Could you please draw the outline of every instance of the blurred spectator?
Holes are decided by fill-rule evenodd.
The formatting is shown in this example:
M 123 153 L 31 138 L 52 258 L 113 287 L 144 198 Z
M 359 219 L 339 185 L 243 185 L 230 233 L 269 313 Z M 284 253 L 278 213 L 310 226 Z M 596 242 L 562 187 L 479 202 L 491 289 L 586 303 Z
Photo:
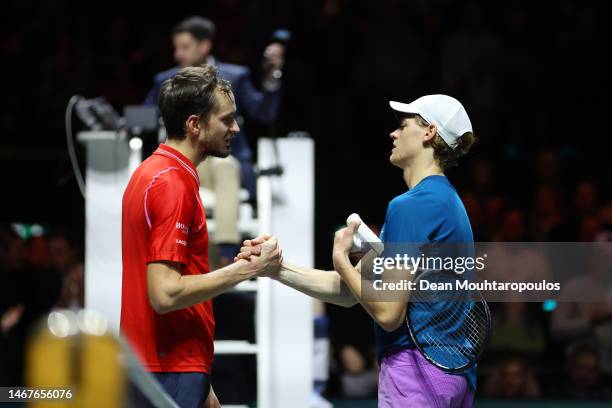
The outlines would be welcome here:
M 485 384 L 482 392 L 484 396 L 492 398 L 515 399 L 535 399 L 541 397 L 540 385 L 531 368 L 525 360 L 517 357 L 512 357 L 504 360 L 493 367 L 492 371 Z
M 25 265 L 26 259 L 26 251 L 24 242 L 10 225 L 0 225 L 0 270 L 4 272 L 21 268 Z
M 344 396 L 350 398 L 363 398 L 372 397 L 376 395 L 378 380 L 378 372 L 373 368 L 368 366 L 366 358 L 358 349 L 351 345 L 346 345 L 340 351 L 340 360 L 344 370 L 341 376 L 342 391 Z
M 556 227 L 552 229 L 550 238 L 554 241 L 570 241 L 579 240 L 584 242 L 593 241 L 595 237 L 600 231 L 599 219 L 597 218 L 598 206 L 598 192 L 595 183 L 590 180 L 583 180 L 577 184 L 573 192 L 572 203 L 572 207 L 565 221 Z
M 502 215 L 499 229 L 496 232 L 494 239 L 495 241 L 504 242 L 521 242 L 526 241 L 527 228 L 524 211 L 515 208 L 505 210 Z
M 49 312 L 59 296 L 59 282 L 58 275 L 48 268 L 49 260 L 45 239 L 41 234 L 24 242 L 10 226 L 1 226 L 0 231 L 0 289 L 1 293 L 0 306 L 0 320 L 2 328 L 0 335 L 0 360 L 4 373 L 4 384 L 17 385 L 23 384 L 24 348 L 30 327 L 42 316 Z
M 12 385 L 16 382 L 15 370 L 16 366 L 21 361 L 16 361 L 12 350 L 14 329 L 22 318 L 24 307 L 22 300 L 19 295 L 21 274 L 19 272 L 24 265 L 26 257 L 24 242 L 9 225 L 0 225 L 0 385 Z
M 51 268 L 60 274 L 61 280 L 61 290 L 60 295 L 54 306 L 58 308 L 74 308 L 79 309 L 84 307 L 84 274 L 83 265 L 80 260 L 79 251 L 75 241 L 69 237 L 65 232 L 58 231 L 50 235 L 47 239 L 47 244 Z
M 598 193 L 594 182 L 587 180 L 582 181 L 576 186 L 573 197 L 573 202 L 574 210 L 577 216 L 585 216 L 592 215 L 597 211 L 598 203 Z
M 19 290 L 22 285 L 21 281 L 23 277 L 21 271 L 25 267 L 26 256 L 25 243 L 9 225 L 2 225 L 0 228 L 0 308 L 1 330 L 0 336 L 7 335 L 19 321 L 23 313 L 23 305 L 20 297 Z
M 531 229 L 530 234 L 534 241 L 549 241 L 555 228 L 559 226 L 564 219 L 563 198 L 560 188 L 550 185 L 541 185 L 536 188 L 533 203 L 531 214 L 530 225 Z
M 26 252 L 25 243 L 13 229 L 8 225 L 2 225 L 0 228 L 0 313 L 2 334 L 7 334 L 19 321 L 23 312 L 23 307 L 20 291 L 23 285 L 23 269 L 26 263 Z
M 600 367 L 599 358 L 595 349 L 586 343 L 573 344 L 568 350 L 566 361 L 566 380 L 560 392 L 559 397 L 583 400 L 601 400 L 612 401 L 612 388 L 610 385 L 610 379 L 603 376 Z
M 50 264 L 49 254 L 48 249 L 46 243 L 46 238 L 43 236 L 42 231 L 40 233 L 34 234 L 26 240 L 26 250 L 27 262 L 29 266 L 38 269 L 44 269 L 49 268 Z
M 370 370 L 377 370 L 377 363 L 374 350 L 375 341 L 370 317 L 363 309 L 355 308 L 344 308 L 339 306 L 326 304 L 326 313 L 329 319 L 329 337 L 333 352 L 332 364 L 330 372 L 330 380 L 328 385 L 327 392 L 330 396 L 344 396 L 345 381 L 349 388 L 354 384 L 364 380 L 368 376 L 361 374 L 353 375 L 345 371 L 350 369 L 353 373 L 359 372 L 362 366 L 366 372 Z M 353 336 L 357 332 L 361 335 Z M 375 391 L 372 395 L 376 395 Z

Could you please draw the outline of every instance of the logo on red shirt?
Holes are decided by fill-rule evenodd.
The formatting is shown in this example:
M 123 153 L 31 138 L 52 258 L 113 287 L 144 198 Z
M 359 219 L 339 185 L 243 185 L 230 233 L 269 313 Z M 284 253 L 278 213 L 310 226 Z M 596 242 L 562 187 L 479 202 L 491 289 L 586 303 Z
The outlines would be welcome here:
M 182 233 L 186 235 L 187 235 L 189 231 L 189 227 L 182 223 L 178 222 L 176 222 L 176 227 L 174 228 L 181 230 Z

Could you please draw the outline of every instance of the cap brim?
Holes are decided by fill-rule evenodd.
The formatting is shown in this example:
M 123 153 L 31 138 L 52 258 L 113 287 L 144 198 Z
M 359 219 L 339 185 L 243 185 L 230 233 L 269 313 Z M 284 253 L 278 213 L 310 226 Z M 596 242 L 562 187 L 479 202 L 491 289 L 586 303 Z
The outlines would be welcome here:
M 396 117 L 397 121 L 401 123 L 405 115 L 420 114 L 419 110 L 415 108 L 413 104 L 409 104 L 393 101 L 389 101 L 389 104 L 393 111 L 395 117 Z
M 411 104 L 402 103 L 394 101 L 389 101 L 389 104 L 392 109 L 398 112 L 409 113 L 417 114 L 419 113 L 417 109 L 416 110 L 414 106 L 415 105 Z

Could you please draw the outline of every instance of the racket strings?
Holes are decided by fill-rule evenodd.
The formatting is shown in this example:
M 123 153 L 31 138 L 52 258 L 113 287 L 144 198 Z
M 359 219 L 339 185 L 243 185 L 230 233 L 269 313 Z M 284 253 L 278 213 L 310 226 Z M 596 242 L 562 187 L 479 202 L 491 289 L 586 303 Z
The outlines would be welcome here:
M 434 291 L 419 291 L 413 293 L 409 310 L 409 323 L 415 342 L 424 354 L 437 365 L 443 368 L 456 369 L 467 366 L 478 358 L 486 346 L 490 324 L 488 309 L 484 300 L 477 301 L 469 300 L 469 296 L 459 300 L 441 301 L 441 296 Z

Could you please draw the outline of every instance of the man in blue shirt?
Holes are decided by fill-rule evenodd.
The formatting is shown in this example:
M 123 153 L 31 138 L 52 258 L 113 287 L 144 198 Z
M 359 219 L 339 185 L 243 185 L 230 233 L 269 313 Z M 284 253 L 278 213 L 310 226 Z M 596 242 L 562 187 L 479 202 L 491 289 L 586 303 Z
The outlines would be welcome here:
M 446 95 L 427 95 L 408 104 L 389 102 L 401 125 L 389 135 L 394 143 L 389 162 L 401 169 L 409 190 L 395 198 L 389 203 L 381 237 L 385 243 L 408 244 L 448 243 L 473 244 L 473 235 L 466 211 L 457 193 L 444 174 L 445 170 L 468 152 L 475 139 L 469 117 L 460 102 Z M 472 405 L 475 382 L 475 368 L 456 375 L 441 370 L 430 363 L 419 353 L 410 339 L 406 323 L 407 301 L 371 301 L 362 291 L 361 262 L 355 268 L 348 258 L 359 222 L 353 222 L 347 227 L 337 232 L 334 243 L 333 256 L 335 271 L 329 272 L 299 267 L 283 262 L 281 270 L 270 277 L 321 300 L 349 307 L 358 301 L 375 321 L 376 341 L 381 368 L 379 382 L 379 407 L 391 408 L 416 407 L 451 407 L 466 408 Z M 257 256 L 258 246 L 268 237 L 260 237 L 246 242 L 239 257 Z
M 467 213 L 457 193 L 444 174 L 444 170 L 468 151 L 474 140 L 471 123 L 463 106 L 455 99 L 445 95 L 429 95 L 420 98 L 409 104 L 390 102 L 391 107 L 398 115 L 400 126 L 391 135 L 393 142 L 390 162 L 401 169 L 409 190 L 389 203 L 381 237 L 384 243 L 473 243 L 473 236 Z M 461 375 L 448 374 L 429 363 L 416 349 L 410 338 L 405 320 L 407 307 L 406 302 L 371 302 L 362 298 L 360 274 L 347 259 L 356 225 L 351 225 L 336 234 L 333 257 L 335 269 L 362 305 L 375 320 L 375 330 L 381 367 L 379 386 L 379 407 L 468 407 L 472 404 L 475 381 L 475 368 Z
M 462 243 L 473 242 L 472 230 L 463 205 L 455 190 L 446 177 L 435 174 L 424 177 L 413 188 L 389 202 L 384 226 L 381 235 L 381 240 L 386 243 L 429 243 L 433 242 Z M 381 392 L 379 396 L 381 403 L 386 399 L 390 404 L 385 406 L 401 406 L 392 402 L 404 400 L 397 399 L 393 392 L 413 394 L 409 400 L 411 406 L 418 406 L 414 391 L 425 396 L 427 392 L 440 393 L 440 387 L 447 387 L 449 375 L 436 368 L 424 359 L 415 348 L 408 331 L 407 325 L 402 322 L 399 327 L 391 331 L 395 324 L 383 327 L 378 322 L 374 324 L 378 357 L 381 364 Z M 469 398 L 470 402 L 467 406 L 471 406 L 471 400 L 476 381 L 476 371 L 475 367 L 461 374 L 467 381 L 469 389 L 462 386 L 463 379 L 451 378 L 452 387 L 461 386 L 464 398 Z M 456 406 L 454 394 L 451 399 L 442 399 L 439 406 Z M 447 332 L 439 333 L 433 328 L 434 336 L 444 336 Z M 385 395 L 385 385 L 393 391 Z M 423 402 L 437 398 L 428 395 Z M 410 368 L 401 367 L 405 363 Z M 411 245 L 405 245 L 409 250 Z M 449 247 L 443 247 L 446 252 Z M 452 394 L 457 390 L 453 388 Z M 429 376 L 429 381 L 424 380 Z

